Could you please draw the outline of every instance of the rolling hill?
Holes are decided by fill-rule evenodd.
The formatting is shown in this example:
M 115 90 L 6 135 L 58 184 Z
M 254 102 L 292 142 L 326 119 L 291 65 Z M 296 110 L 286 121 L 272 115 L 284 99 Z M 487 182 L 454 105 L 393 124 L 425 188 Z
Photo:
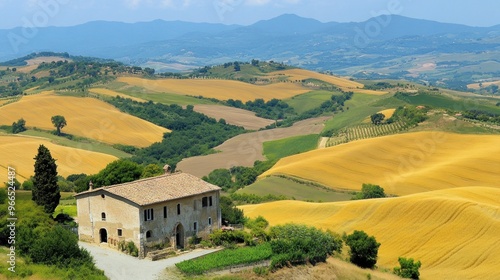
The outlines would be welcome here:
M 500 168 L 500 160 L 497 156 L 500 152 L 500 136 L 494 135 L 467 135 L 438 132 L 415 132 L 355 141 L 345 144 L 292 156 L 282 159 L 272 168 L 259 177 L 282 174 L 316 182 L 334 188 L 356 190 L 360 190 L 363 183 L 370 183 L 377 184 L 384 188 L 387 194 L 405 195 L 435 190 L 476 185 L 498 187 L 498 172 Z
M 34 174 L 34 157 L 36 156 L 38 147 L 42 144 L 49 149 L 58 166 L 58 174 L 65 177 L 72 174 L 78 174 L 82 173 L 89 174 L 93 174 L 97 173 L 109 163 L 119 158 L 110 155 L 79 149 L 57 145 L 46 139 L 36 137 L 12 136 L 0 135 L 0 172 L 7 175 L 7 166 L 15 167 L 17 179 L 22 182 Z
M 154 80 L 132 77 L 120 77 L 116 80 L 135 86 L 142 87 L 150 91 L 172 93 L 183 95 L 196 96 L 202 96 L 208 98 L 215 98 L 221 100 L 236 99 L 244 102 L 248 101 L 252 101 L 258 98 L 262 98 L 266 101 L 270 100 L 274 98 L 283 99 L 298 95 L 310 91 L 299 84 L 293 83 L 277 83 L 261 86 L 250 84 L 238 81 L 226 80 L 181 79 L 160 79 Z
M 340 233 L 350 233 L 355 230 L 364 230 L 370 235 L 374 235 L 381 244 L 377 266 L 390 269 L 396 266 L 398 257 L 410 257 L 422 261 L 421 279 L 496 279 L 500 260 L 498 234 L 500 227 L 500 189 L 483 187 L 468 187 L 428 192 L 404 197 L 318 204 L 295 201 L 282 201 L 257 205 L 240 206 L 246 216 L 253 218 L 262 215 L 273 225 L 289 223 L 300 223 L 314 226 Z
M 164 133 L 168 132 L 168 130 L 136 117 L 121 112 L 114 107 L 102 101 L 92 98 L 86 98 L 58 95 L 52 92 L 45 92 L 39 94 L 21 97 L 21 100 L 1 107 L 0 112 L 2 116 L 0 124 L 9 125 L 21 118 L 26 119 L 26 126 L 40 128 L 48 130 L 55 130 L 51 122 L 51 117 L 55 115 L 60 115 L 64 116 L 67 122 L 67 126 L 63 128 L 62 132 L 84 137 L 110 144 L 121 144 L 141 147 L 145 147 L 157 142 L 161 141 Z

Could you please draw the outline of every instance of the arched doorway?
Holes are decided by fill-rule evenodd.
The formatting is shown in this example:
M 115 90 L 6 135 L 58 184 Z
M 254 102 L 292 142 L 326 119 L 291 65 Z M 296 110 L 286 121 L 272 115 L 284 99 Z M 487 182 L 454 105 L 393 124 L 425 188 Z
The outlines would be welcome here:
M 176 245 L 177 248 L 182 249 L 184 248 L 184 229 L 182 225 L 182 224 L 179 223 L 176 227 L 175 233 Z
M 100 242 L 103 243 L 107 243 L 107 230 L 103 228 L 102 229 L 101 228 L 99 232 L 100 238 Z

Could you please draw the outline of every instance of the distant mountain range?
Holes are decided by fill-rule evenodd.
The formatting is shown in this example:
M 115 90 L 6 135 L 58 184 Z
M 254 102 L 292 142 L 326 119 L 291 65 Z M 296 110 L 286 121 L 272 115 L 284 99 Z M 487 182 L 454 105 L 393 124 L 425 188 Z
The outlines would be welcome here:
M 162 71 L 181 70 L 231 61 L 247 61 L 254 59 L 278 61 L 314 70 L 327 71 L 359 77 L 399 78 L 403 77 L 445 83 L 451 79 L 473 76 L 478 77 L 500 77 L 500 25 L 489 27 L 475 27 L 415 19 L 394 15 L 381 16 L 357 23 L 322 22 L 289 14 L 268 20 L 264 20 L 248 26 L 156 20 L 151 22 L 125 23 L 98 21 L 71 27 L 49 27 L 34 29 L 16 28 L 8 30 L 0 30 L 0 61 L 16 58 L 33 52 L 44 51 L 67 52 L 73 55 L 91 56 L 114 59 L 125 63 L 152 67 Z

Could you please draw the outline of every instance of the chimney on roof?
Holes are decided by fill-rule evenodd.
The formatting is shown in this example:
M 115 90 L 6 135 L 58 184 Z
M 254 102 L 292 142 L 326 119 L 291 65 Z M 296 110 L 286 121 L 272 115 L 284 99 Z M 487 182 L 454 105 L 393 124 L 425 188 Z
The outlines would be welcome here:
M 164 174 L 170 174 L 171 172 L 171 168 L 167 163 L 165 166 L 164 164 L 163 171 L 164 169 Z
M 93 184 L 91 180 L 89 183 L 89 191 L 92 191 L 93 189 Z

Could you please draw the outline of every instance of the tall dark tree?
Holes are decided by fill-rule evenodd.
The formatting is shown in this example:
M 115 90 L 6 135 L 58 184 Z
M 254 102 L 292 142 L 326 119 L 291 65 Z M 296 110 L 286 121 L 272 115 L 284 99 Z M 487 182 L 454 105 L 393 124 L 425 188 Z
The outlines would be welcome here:
M 54 157 L 53 159 L 50 152 L 44 145 L 40 145 L 36 157 L 35 157 L 33 185 L 32 196 L 32 200 L 37 204 L 43 206 L 46 213 L 52 214 L 59 203 L 60 197 L 60 193 L 57 181 L 57 166 Z
M 65 116 L 57 115 L 56 116 L 52 116 L 51 120 L 54 126 L 56 127 L 57 131 L 57 135 L 59 135 L 61 134 L 61 130 L 65 125 L 66 127 L 67 123 L 64 117 Z

